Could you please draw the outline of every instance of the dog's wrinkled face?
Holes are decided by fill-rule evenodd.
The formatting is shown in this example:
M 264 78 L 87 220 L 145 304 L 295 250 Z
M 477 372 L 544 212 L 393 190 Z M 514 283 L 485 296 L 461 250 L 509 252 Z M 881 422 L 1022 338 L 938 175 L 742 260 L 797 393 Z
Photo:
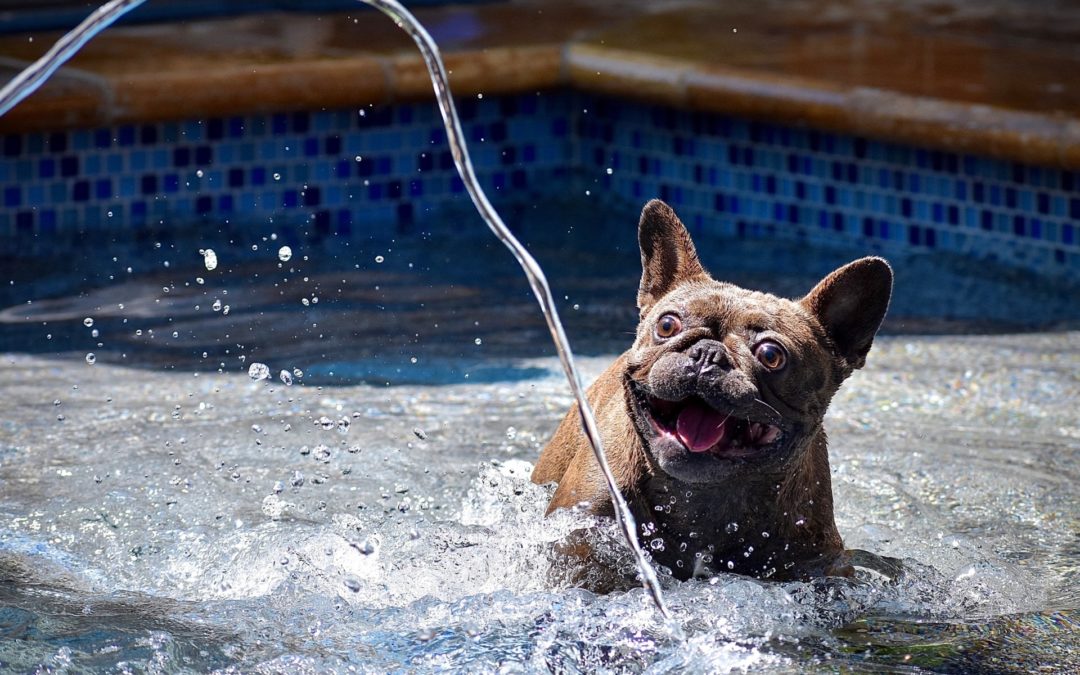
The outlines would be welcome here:
M 845 377 L 861 365 L 887 307 L 892 275 L 885 261 L 867 257 L 832 273 L 802 300 L 792 301 L 712 280 L 701 267 L 688 234 L 669 207 L 656 201 L 645 208 L 639 234 L 644 268 L 638 302 L 642 317 L 624 376 L 628 411 L 643 441 L 649 463 L 675 478 L 690 483 L 713 483 L 752 472 L 779 472 L 805 448 L 807 439 L 816 433 L 830 400 Z
M 711 482 L 752 467 L 779 464 L 788 459 L 802 437 L 812 430 L 839 383 L 832 358 L 820 344 L 820 327 L 794 302 L 712 281 L 701 281 L 677 287 L 653 306 L 644 316 L 630 357 L 626 381 L 631 414 L 654 461 L 668 474 L 688 482 Z

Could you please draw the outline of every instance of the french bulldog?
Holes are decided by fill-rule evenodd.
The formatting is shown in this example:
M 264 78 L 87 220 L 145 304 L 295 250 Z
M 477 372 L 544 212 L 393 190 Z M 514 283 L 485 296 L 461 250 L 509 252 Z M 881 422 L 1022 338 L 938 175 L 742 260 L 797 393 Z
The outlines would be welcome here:
M 828 449 L 823 417 L 840 384 L 856 369 L 861 368 L 889 305 L 893 272 L 884 259 L 865 257 L 831 272 L 804 297 L 794 301 L 716 281 L 703 269 L 688 231 L 669 206 L 655 199 L 643 207 L 638 234 L 643 269 L 637 299 L 640 317 L 635 341 L 588 390 L 610 467 L 635 519 L 642 548 L 680 580 L 726 572 L 778 579 L 852 574 L 834 518 Z M 576 404 L 561 422 L 530 476 L 534 483 L 559 483 L 546 512 L 580 505 L 594 515 L 613 515 L 613 506 L 591 448 L 583 434 Z

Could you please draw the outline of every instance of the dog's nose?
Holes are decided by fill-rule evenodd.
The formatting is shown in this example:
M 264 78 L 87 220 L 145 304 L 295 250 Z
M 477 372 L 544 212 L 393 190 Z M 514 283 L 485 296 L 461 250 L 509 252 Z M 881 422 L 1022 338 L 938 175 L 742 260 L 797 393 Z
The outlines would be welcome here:
M 728 370 L 732 369 L 732 362 L 726 346 L 717 340 L 703 339 L 698 342 L 690 349 L 689 354 L 691 360 L 699 373 L 707 373 L 715 369 Z

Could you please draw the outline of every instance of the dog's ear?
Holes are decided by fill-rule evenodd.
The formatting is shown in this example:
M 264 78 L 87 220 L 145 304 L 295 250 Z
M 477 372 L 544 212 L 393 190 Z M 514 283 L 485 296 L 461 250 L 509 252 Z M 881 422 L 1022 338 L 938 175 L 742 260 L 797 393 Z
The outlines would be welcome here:
M 709 278 L 699 261 L 688 231 L 672 209 L 661 200 L 653 199 L 645 205 L 640 219 L 638 235 L 643 271 L 638 294 L 637 305 L 642 316 L 647 313 L 654 303 L 678 284 L 696 278 Z
M 820 282 L 799 302 L 815 315 L 838 349 L 839 353 L 853 370 L 862 367 L 875 335 L 886 313 L 891 296 L 893 277 L 891 268 L 884 259 L 876 257 L 866 257 L 850 263 L 832 272 Z

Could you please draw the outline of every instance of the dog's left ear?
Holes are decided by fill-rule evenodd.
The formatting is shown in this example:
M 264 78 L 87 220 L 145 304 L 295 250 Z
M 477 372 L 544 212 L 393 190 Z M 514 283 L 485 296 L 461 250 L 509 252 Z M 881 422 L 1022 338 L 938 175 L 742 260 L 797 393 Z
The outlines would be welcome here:
M 700 263 L 688 231 L 672 209 L 665 202 L 654 198 L 646 204 L 641 215 L 638 234 L 642 265 L 642 273 L 637 302 L 641 316 L 645 315 L 656 302 L 680 283 L 696 278 L 709 278 Z
M 850 263 L 832 272 L 799 302 L 815 315 L 837 347 L 840 354 L 852 369 L 862 368 L 875 335 L 886 313 L 891 295 L 893 276 L 891 268 L 884 259 L 876 257 L 866 257 Z

